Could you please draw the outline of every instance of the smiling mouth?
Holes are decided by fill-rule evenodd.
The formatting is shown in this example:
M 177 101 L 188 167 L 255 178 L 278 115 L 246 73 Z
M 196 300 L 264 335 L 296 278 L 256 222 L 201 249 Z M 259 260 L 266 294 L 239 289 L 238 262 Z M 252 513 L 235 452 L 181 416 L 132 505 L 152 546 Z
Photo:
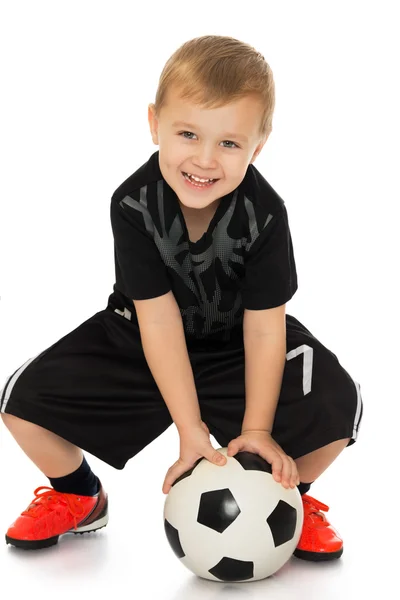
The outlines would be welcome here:
M 193 176 L 188 174 L 188 173 L 182 171 L 182 174 L 186 180 L 190 182 L 193 185 L 197 187 L 208 187 L 214 184 L 219 179 L 205 179 L 204 177 L 203 181 L 197 181 L 197 180 L 193 178 Z

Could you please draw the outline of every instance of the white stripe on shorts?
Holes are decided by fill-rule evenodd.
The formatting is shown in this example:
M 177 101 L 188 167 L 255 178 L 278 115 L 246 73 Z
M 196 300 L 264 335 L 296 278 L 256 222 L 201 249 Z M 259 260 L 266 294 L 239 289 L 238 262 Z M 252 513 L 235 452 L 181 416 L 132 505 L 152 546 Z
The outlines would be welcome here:
M 358 431 L 358 430 L 360 423 L 362 404 L 362 399 L 361 395 L 360 384 L 354 380 L 353 381 L 354 383 L 356 388 L 357 394 L 357 405 L 354 422 L 353 429 L 353 433 L 352 437 L 355 441 L 357 439 Z
M 4 413 L 12 390 L 16 382 L 23 371 L 36 359 L 38 355 L 32 358 L 31 358 L 22 365 L 14 374 L 11 378 L 7 379 L 4 387 L 0 392 L 0 413 Z M 5 389 L 5 395 L 3 400 L 1 400 L 4 391 Z

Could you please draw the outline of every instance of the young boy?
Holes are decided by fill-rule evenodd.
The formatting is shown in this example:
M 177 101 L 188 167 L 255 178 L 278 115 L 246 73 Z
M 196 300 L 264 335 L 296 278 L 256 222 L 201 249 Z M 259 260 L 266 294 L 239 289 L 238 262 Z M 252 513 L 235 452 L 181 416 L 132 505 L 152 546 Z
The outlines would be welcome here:
M 285 313 L 285 306 L 297 290 L 297 276 L 286 207 L 281 198 L 252 164 L 270 135 L 275 101 L 273 75 L 264 58 L 250 46 L 228 36 L 205 36 L 187 42 L 172 55 L 161 74 L 155 103 L 148 106 L 152 139 L 159 149 L 112 194 L 111 221 L 115 244 L 116 281 L 106 307 L 14 372 L 0 394 L 0 409 L 4 423 L 25 453 L 49 479 L 51 486 L 36 488 L 34 501 L 7 530 L 6 542 L 30 550 L 50 546 L 64 533 L 92 531 L 108 524 L 107 494 L 83 456 L 84 449 L 118 470 L 175 422 L 180 438 L 180 458 L 167 472 L 162 491 L 167 494 L 176 479 L 202 457 L 222 466 L 227 459 L 210 444 L 210 433 L 231 457 L 241 450 L 258 453 L 272 464 L 274 478 L 287 488 L 297 485 L 302 495 L 305 519 L 302 535 L 295 556 L 309 560 L 327 560 L 341 556 L 344 544 L 324 514 L 328 507 L 305 493 L 345 447 L 355 442 L 362 414 L 360 387 L 341 366 L 336 356 L 296 319 Z

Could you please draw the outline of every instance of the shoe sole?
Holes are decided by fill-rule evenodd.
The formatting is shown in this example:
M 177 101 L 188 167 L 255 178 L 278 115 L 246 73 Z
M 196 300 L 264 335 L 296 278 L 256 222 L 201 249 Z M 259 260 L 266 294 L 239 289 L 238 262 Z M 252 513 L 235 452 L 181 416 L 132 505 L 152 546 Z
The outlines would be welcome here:
M 296 557 L 305 560 L 317 562 L 323 561 L 327 561 L 340 558 L 343 553 L 343 547 L 341 549 L 335 552 L 313 552 L 296 549 L 292 554 Z
M 6 543 L 25 550 L 36 550 L 50 547 L 57 544 L 60 536 L 69 533 L 84 535 L 82 534 L 94 532 L 106 526 L 109 520 L 107 508 L 108 504 L 108 500 L 107 498 L 105 508 L 106 512 L 105 515 L 103 510 L 103 516 L 97 520 L 85 526 L 78 527 L 77 529 L 71 529 L 59 535 L 41 540 L 24 540 L 12 538 L 6 535 L 5 537 Z

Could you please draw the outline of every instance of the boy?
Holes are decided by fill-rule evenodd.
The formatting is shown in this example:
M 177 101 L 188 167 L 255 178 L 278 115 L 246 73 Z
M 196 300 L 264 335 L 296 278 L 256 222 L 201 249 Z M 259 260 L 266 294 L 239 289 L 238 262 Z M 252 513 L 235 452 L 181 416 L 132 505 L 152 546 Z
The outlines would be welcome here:
M 107 495 L 86 461 L 82 448 L 118 469 L 175 422 L 180 438 L 180 458 L 167 472 L 162 491 L 167 494 L 176 479 L 202 457 L 222 466 L 227 460 L 211 446 L 210 433 L 231 456 L 241 450 L 258 453 L 271 463 L 274 477 L 285 487 L 298 486 L 303 499 L 305 521 L 296 556 L 309 560 L 327 560 L 341 556 L 344 544 L 325 516 L 328 507 L 307 494 L 311 484 L 356 437 L 362 414 L 360 387 L 340 365 L 338 359 L 295 318 L 285 314 L 285 306 L 297 290 L 297 276 L 286 208 L 284 202 L 252 164 L 270 135 L 275 101 L 272 73 L 264 58 L 249 45 L 229 37 L 206 36 L 184 43 L 166 63 L 159 82 L 155 104 L 148 105 L 151 137 L 159 149 L 112 194 L 111 221 L 114 238 L 116 281 L 106 307 L 36 357 L 26 362 L 8 379 L 0 396 L 3 421 L 26 454 L 49 479 L 52 487 L 36 488 L 34 501 L 7 530 L 6 543 L 32 549 L 54 545 L 62 533 L 92 531 L 108 523 Z

